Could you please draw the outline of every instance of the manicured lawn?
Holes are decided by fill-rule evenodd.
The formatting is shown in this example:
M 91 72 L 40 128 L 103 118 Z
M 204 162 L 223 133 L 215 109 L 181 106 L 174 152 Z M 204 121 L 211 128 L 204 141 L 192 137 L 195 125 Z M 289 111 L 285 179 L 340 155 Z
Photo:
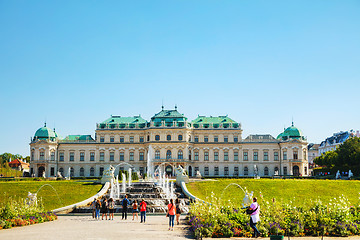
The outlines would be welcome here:
M 232 202 L 240 204 L 244 196 L 243 190 L 236 186 L 230 186 L 224 191 L 225 188 L 231 183 L 238 183 L 242 188 L 246 187 L 249 192 L 254 191 L 254 195 L 261 201 L 259 197 L 261 191 L 264 200 L 271 201 L 274 197 L 276 201 L 284 202 L 288 202 L 292 201 L 298 206 L 309 203 L 309 201 L 319 199 L 324 203 L 328 203 L 333 198 L 343 195 L 348 198 L 351 203 L 354 204 L 359 203 L 360 181 L 350 180 L 352 181 L 342 180 L 321 180 L 299 179 L 287 179 L 283 180 L 279 179 L 216 179 L 216 181 L 207 181 L 195 182 L 187 184 L 188 190 L 194 195 L 204 200 L 211 195 L 212 191 L 216 197 L 225 200 L 231 200 Z
M 27 198 L 28 192 L 35 193 L 43 184 L 50 184 L 52 187 L 46 185 L 38 192 L 38 199 L 42 198 L 45 210 L 51 210 L 71 204 L 84 200 L 94 195 L 101 189 L 102 185 L 100 184 L 95 184 L 87 182 L 74 181 L 18 181 L 0 182 L 0 206 L 7 202 L 10 198 L 18 200 L 20 198 Z M 56 192 L 51 188 L 55 188 Z

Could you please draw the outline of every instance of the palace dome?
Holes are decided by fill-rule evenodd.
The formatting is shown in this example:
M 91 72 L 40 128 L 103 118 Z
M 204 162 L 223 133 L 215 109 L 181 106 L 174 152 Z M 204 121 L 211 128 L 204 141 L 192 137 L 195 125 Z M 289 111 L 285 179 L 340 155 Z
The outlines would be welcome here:
M 44 127 L 39 128 L 35 133 L 34 138 L 37 139 L 50 139 L 48 138 L 52 139 L 57 137 L 54 131 L 47 127 L 46 126 L 46 122 L 44 126 Z
M 302 134 L 300 130 L 297 127 L 296 128 L 292 122 L 292 126 L 289 127 L 285 129 L 283 133 L 280 133 L 277 137 L 278 140 L 283 140 L 296 139 L 305 140 L 305 138 Z

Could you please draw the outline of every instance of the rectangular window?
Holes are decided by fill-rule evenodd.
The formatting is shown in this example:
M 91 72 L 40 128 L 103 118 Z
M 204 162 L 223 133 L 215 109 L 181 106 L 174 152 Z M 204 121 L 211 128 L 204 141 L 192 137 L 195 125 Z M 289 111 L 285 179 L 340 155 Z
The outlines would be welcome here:
M 229 168 L 228 167 L 224 167 L 224 175 L 227 176 L 229 175 Z
M 199 160 L 199 153 L 198 152 L 194 152 L 194 160 L 197 161 Z
M 139 141 L 142 142 L 144 142 L 144 137 L 140 137 Z
M 214 175 L 217 176 L 219 175 L 219 167 L 214 167 Z
M 130 152 L 130 156 L 129 161 L 134 161 L 134 152 Z
M 278 161 L 279 159 L 279 153 L 278 152 L 274 152 L 274 161 Z
M 55 161 L 55 152 L 53 150 L 51 153 L 51 160 L 54 161 Z
M 239 159 L 239 153 L 236 151 L 234 151 L 234 161 L 238 161 Z
M 283 167 L 283 168 L 284 173 L 282 174 L 287 175 L 287 167 Z
M 219 159 L 219 153 L 218 152 L 214 152 L 214 161 L 218 161 Z
M 195 142 L 198 142 L 198 136 L 195 136 L 194 139 Z
M 123 143 L 124 141 L 124 137 L 122 136 L 120 136 L 120 143 Z
M 238 167 L 234 167 L 234 176 L 238 176 L 239 174 L 239 168 Z
M 90 152 L 90 161 L 95 161 L 95 153 L 94 152 Z
M 124 161 L 124 152 L 120 152 L 120 161 Z
M 144 161 L 144 152 L 140 152 L 139 155 L 139 159 L 140 161 Z
M 134 137 L 132 136 L 131 135 L 129 141 L 130 139 L 130 143 L 133 143 L 134 141 Z
M 144 167 L 140 167 L 139 170 L 141 175 L 145 174 L 144 173 Z
M 284 151 L 283 154 L 283 160 L 287 160 L 287 151 Z
M 298 159 L 298 153 L 299 152 L 295 151 L 293 153 L 293 159 L 296 160 Z
M 104 137 L 100 137 L 100 142 L 104 142 Z
M 254 161 L 258 161 L 258 152 L 254 152 L 253 155 L 253 159 Z
M 100 152 L 100 161 L 104 161 L 104 152 Z
M 196 174 L 198 170 L 199 172 L 199 167 L 195 167 L 194 170 Z
M 69 161 L 74 161 L 74 152 L 70 152 Z
M 63 162 L 64 160 L 64 154 L 65 153 L 61 152 L 59 154 L 59 161 Z
M 45 159 L 44 155 L 46 154 L 44 152 L 40 152 L 40 160 L 44 160 Z
M 243 159 L 244 161 L 248 161 L 248 152 L 243 152 Z
M 224 152 L 224 161 L 229 161 L 228 152 Z
M 269 160 L 268 156 L 268 152 L 264 152 L 264 156 L 262 157 L 264 157 L 264 161 L 268 161 Z
M 56 175 L 55 174 L 55 168 L 53 167 L 51 167 L 50 171 L 51 169 L 50 174 L 52 176 Z
M 234 136 L 234 142 L 238 142 L 238 137 L 236 136 Z
M 114 142 L 114 137 L 112 137 L 114 136 L 110 137 L 110 142 Z
M 114 152 L 110 152 L 110 161 L 114 161 Z
M 204 138 L 204 142 L 208 142 L 208 136 L 205 136 Z
M 218 142 L 218 136 L 214 136 L 214 142 Z
M 104 168 L 102 167 L 100 167 L 100 176 L 104 175 L 103 174 Z
M 209 167 L 204 167 L 204 172 L 205 176 L 208 176 L 209 174 Z
M 84 161 L 85 157 L 85 153 L 84 152 L 80 152 L 80 161 Z
M 209 152 L 204 152 L 204 161 L 209 161 Z
M 228 140 L 228 136 L 224 136 L 224 142 L 226 142 L 227 144 Z

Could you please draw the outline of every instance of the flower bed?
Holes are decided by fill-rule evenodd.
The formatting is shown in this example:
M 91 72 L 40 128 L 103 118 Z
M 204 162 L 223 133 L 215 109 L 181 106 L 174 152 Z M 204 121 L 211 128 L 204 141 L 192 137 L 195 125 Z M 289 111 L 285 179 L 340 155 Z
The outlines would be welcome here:
M 275 235 L 296 236 L 347 236 L 360 234 L 360 205 L 352 206 L 348 200 L 343 196 L 331 200 L 329 204 L 322 204 L 320 200 L 310 202 L 304 207 L 297 207 L 291 202 L 286 204 L 264 201 L 263 198 L 258 199 L 261 209 L 260 222 L 256 225 L 263 236 Z M 251 237 L 252 233 L 249 223 L 249 217 L 240 206 L 236 206 L 229 201 L 224 202 L 219 200 L 212 195 L 208 203 L 197 202 L 192 204 L 190 211 L 189 222 L 191 229 L 197 237 Z

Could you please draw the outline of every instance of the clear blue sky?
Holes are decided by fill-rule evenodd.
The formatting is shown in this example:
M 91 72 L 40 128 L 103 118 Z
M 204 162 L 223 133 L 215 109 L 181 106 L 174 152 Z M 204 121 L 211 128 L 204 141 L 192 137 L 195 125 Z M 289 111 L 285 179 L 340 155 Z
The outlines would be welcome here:
M 302 1 L 209 1 L 53 1 L 16 1 L 0 0 L 0 79 L 1 83 L 0 104 L 0 153 L 7 152 L 29 155 L 30 138 L 45 121 L 62 136 L 70 134 L 94 134 L 95 124 L 106 119 L 111 115 L 130 116 L 140 114 L 148 120 L 161 109 L 162 99 L 166 109 L 172 109 L 176 103 L 179 111 L 192 120 L 199 114 L 216 116 L 228 114 L 232 119 L 242 123 L 244 139 L 249 134 L 271 134 L 276 137 L 284 128 L 290 125 L 292 118 L 310 142 L 318 142 L 340 130 L 359 129 L 360 110 L 360 1 L 342 0 Z

